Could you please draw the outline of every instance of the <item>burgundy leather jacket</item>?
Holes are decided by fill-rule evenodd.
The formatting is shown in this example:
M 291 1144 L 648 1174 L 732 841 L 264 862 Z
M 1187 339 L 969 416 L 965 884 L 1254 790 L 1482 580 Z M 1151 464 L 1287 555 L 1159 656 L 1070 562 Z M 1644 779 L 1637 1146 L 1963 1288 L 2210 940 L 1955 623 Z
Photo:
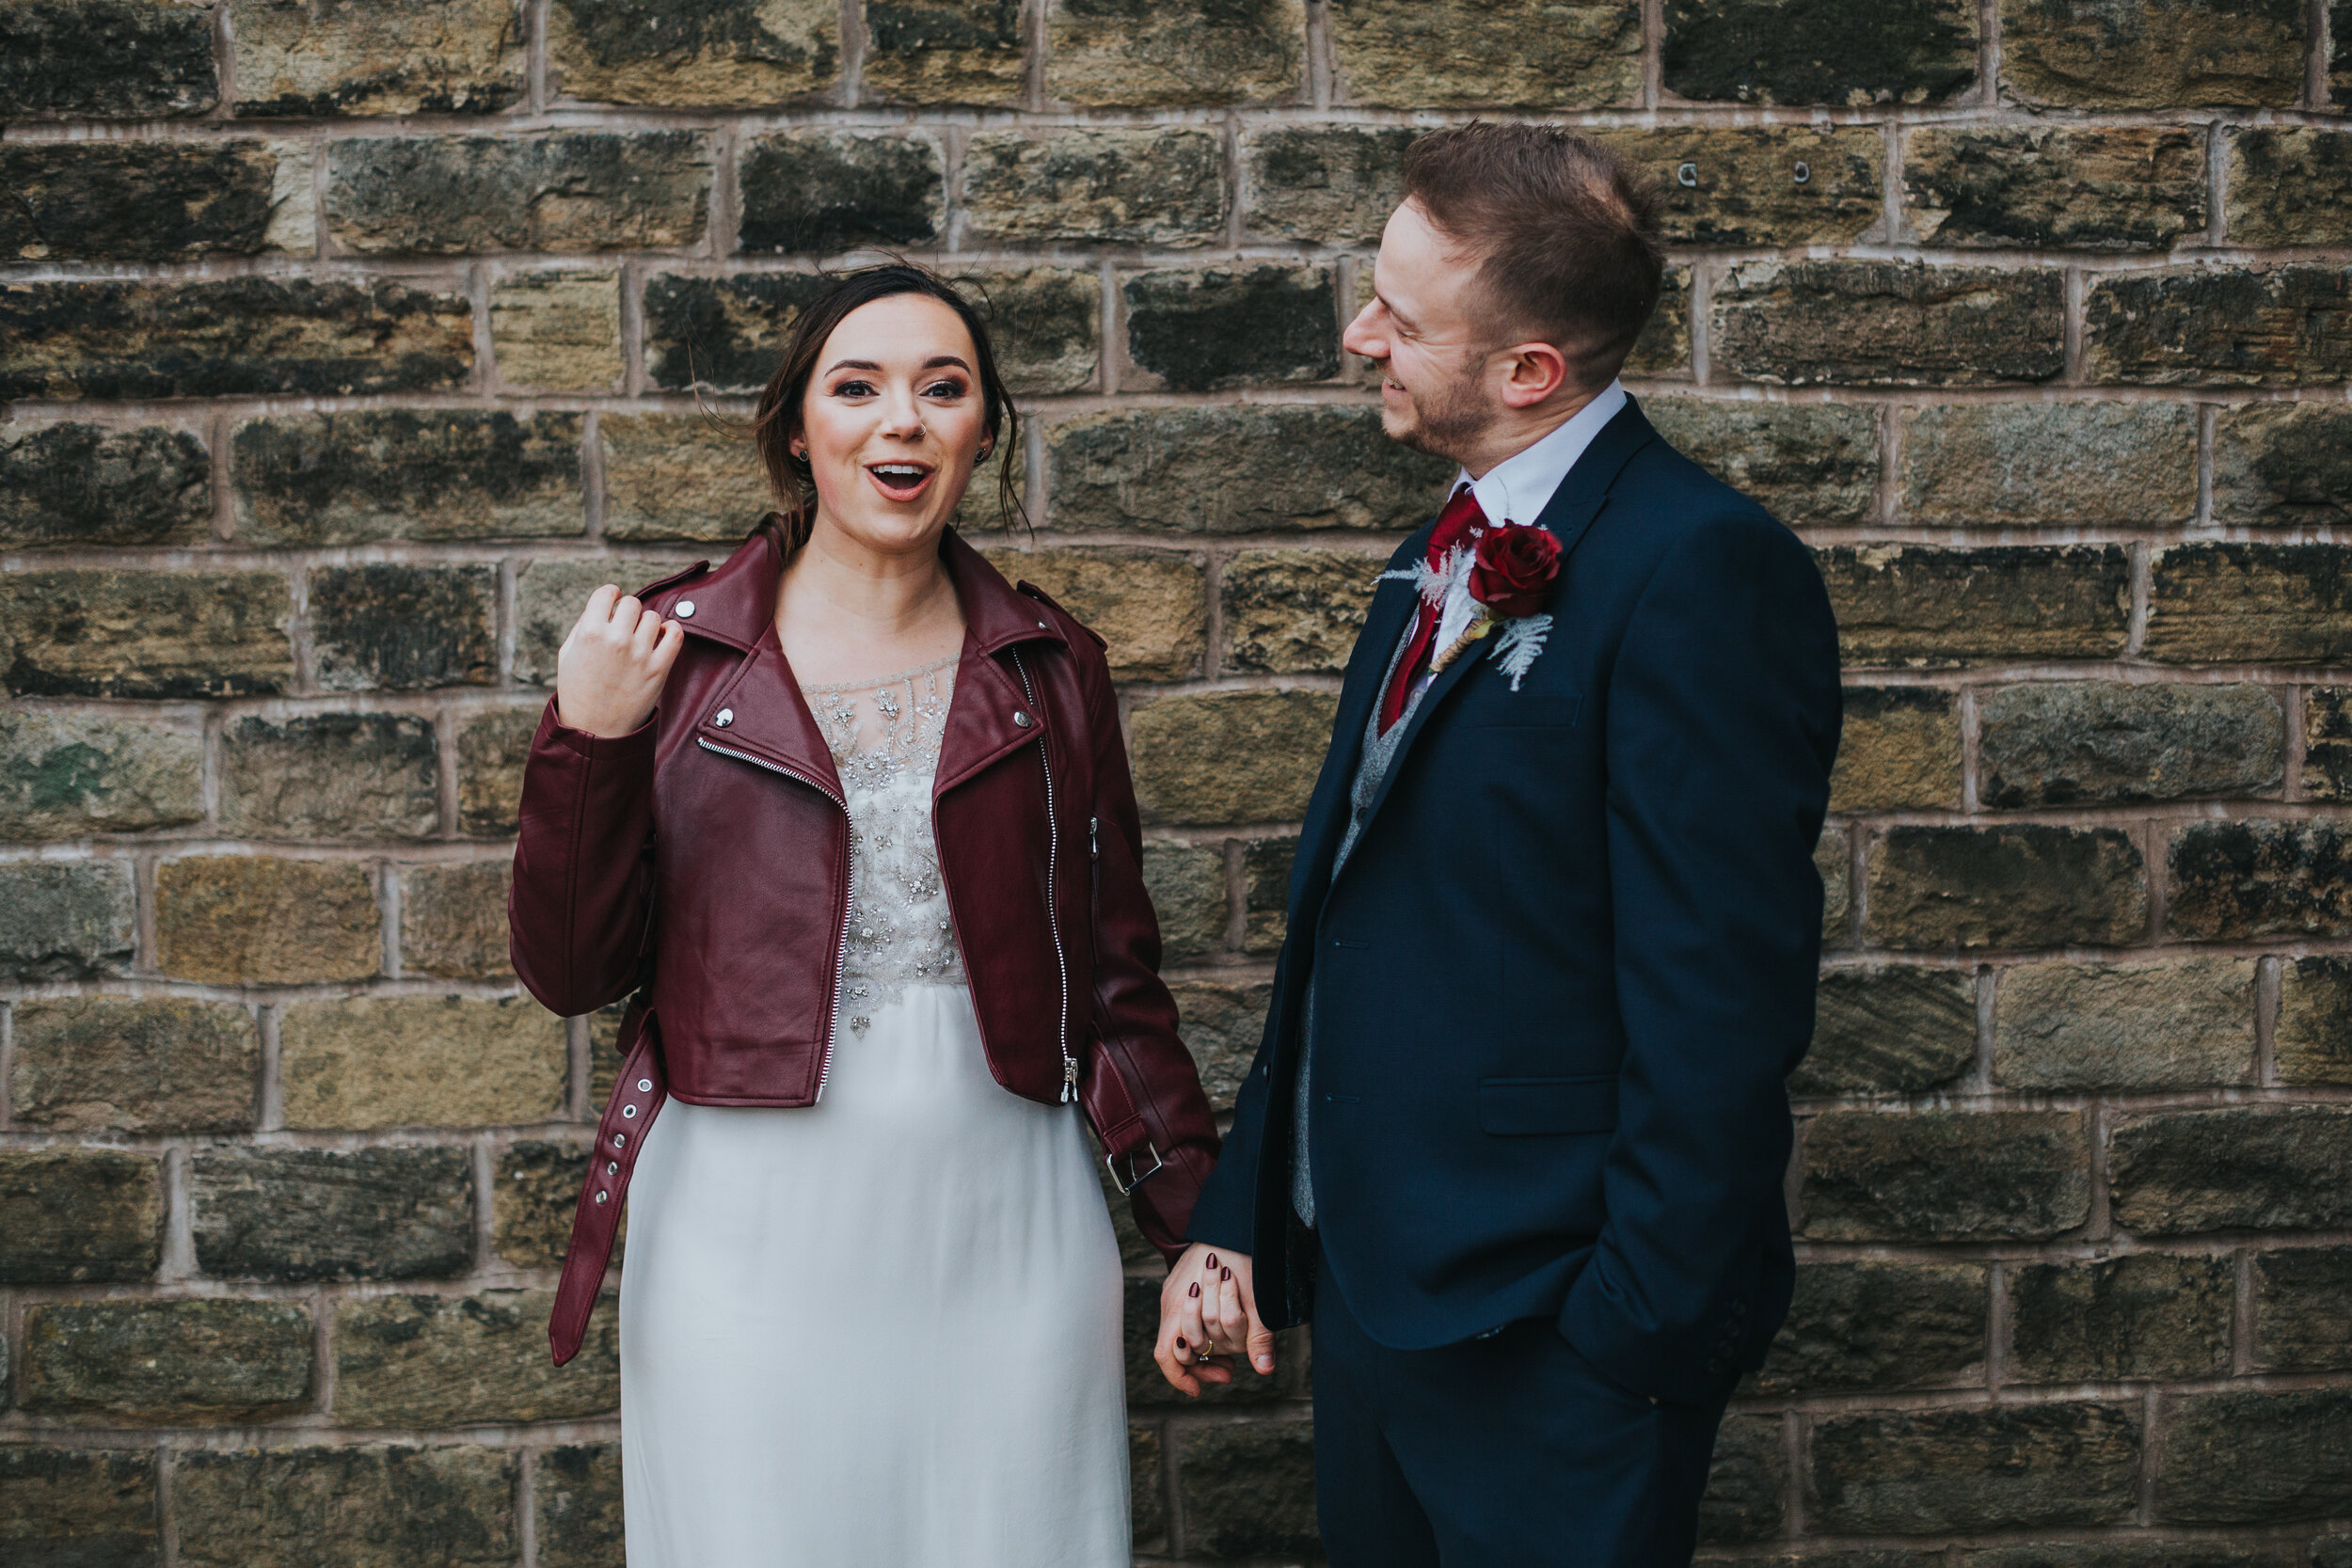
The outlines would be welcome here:
M 782 654 L 773 625 L 784 544 L 772 516 L 715 571 L 705 562 L 642 591 L 644 605 L 680 622 L 687 638 L 652 721 L 632 734 L 603 739 L 559 723 L 550 701 L 527 759 L 510 911 L 513 963 L 531 992 L 558 1014 L 584 1014 L 635 993 L 621 1032 L 622 1071 L 599 1124 L 549 1331 L 558 1364 L 576 1353 L 599 1291 L 637 1151 L 665 1096 L 713 1106 L 805 1107 L 820 1094 L 834 1043 L 849 902 L 850 825 L 830 750 Z M 1101 641 L 1027 583 L 1017 591 L 950 530 L 941 546 L 967 626 L 937 768 L 933 813 L 940 868 L 990 1069 L 1004 1088 L 1038 1102 L 1079 1101 L 1146 1236 L 1172 1260 L 1218 1147 L 1212 1117 L 1157 968 L 1160 938 L 1142 879 L 1137 812 Z

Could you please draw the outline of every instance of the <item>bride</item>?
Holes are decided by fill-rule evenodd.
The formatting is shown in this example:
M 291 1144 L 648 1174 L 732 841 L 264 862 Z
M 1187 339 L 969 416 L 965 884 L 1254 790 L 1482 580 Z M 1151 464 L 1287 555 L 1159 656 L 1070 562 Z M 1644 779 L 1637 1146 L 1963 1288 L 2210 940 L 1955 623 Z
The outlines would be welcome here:
M 580 1015 L 634 993 L 550 1327 L 559 1362 L 578 1350 L 626 1200 L 631 1227 L 620 1302 L 625 1521 L 631 1567 L 1111 1568 L 1130 1560 L 1118 1257 L 1081 1111 L 1150 1240 L 1173 1259 L 1217 1142 L 1157 965 L 1159 938 L 1142 879 L 1136 811 L 1101 641 L 1034 588 L 1011 586 L 948 527 L 978 466 L 993 462 L 1009 505 L 1016 424 L 981 319 L 946 280 L 898 263 L 845 274 L 800 316 L 754 427 L 758 452 L 783 502 L 729 558 L 640 590 L 597 589 L 569 636 L 527 767 L 510 917 L 516 972 L 551 1010 Z

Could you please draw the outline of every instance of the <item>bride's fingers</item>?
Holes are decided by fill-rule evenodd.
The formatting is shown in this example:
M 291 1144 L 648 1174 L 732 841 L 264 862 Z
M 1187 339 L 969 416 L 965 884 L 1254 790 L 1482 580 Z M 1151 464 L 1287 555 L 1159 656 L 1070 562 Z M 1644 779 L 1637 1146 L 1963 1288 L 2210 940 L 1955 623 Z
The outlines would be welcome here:
M 1214 1289 L 1218 1309 L 1216 1342 L 1222 1352 L 1237 1354 L 1243 1354 L 1248 1338 L 1249 1317 L 1232 1269 L 1228 1266 L 1221 1269 Z

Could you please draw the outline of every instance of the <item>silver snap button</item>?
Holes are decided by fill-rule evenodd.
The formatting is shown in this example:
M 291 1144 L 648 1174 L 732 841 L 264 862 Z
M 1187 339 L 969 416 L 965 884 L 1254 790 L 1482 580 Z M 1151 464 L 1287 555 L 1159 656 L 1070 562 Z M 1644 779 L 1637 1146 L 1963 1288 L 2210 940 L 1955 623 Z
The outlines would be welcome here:
M 1047 622 L 1041 620 L 1036 623 L 1039 629 L 1050 629 Z
M 692 599 L 680 600 L 676 605 L 675 612 L 677 617 L 683 619 L 691 618 L 694 615 L 696 607 Z
M 641 1078 L 636 1085 L 640 1092 L 649 1092 L 653 1086 L 649 1078 Z
M 617 1162 L 608 1162 L 608 1174 L 617 1174 Z
M 733 710 L 729 707 L 719 710 L 714 720 L 715 726 L 723 728 L 730 726 L 734 721 Z
M 609 1193 L 600 1190 L 596 1193 L 595 1200 L 599 1206 L 609 1202 Z
M 1016 709 L 1012 716 L 1013 721 L 1017 727 L 1028 727 L 1031 722 L 1030 716 L 1025 711 Z
M 633 1118 L 637 1114 L 637 1107 L 632 1104 L 622 1107 L 622 1114 L 625 1118 Z
M 626 1133 L 617 1132 L 612 1135 L 612 1147 L 616 1148 L 626 1148 Z

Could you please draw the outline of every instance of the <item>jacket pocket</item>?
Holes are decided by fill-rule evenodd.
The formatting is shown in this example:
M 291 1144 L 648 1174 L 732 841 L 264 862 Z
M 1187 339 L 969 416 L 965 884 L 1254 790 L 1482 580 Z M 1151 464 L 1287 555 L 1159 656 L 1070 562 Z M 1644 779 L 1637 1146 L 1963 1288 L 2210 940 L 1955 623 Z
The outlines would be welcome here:
M 1567 1078 L 1482 1079 L 1478 1091 L 1478 1112 L 1480 1131 L 1497 1136 L 1526 1136 L 1608 1132 L 1617 1125 L 1618 1086 L 1614 1074 Z

